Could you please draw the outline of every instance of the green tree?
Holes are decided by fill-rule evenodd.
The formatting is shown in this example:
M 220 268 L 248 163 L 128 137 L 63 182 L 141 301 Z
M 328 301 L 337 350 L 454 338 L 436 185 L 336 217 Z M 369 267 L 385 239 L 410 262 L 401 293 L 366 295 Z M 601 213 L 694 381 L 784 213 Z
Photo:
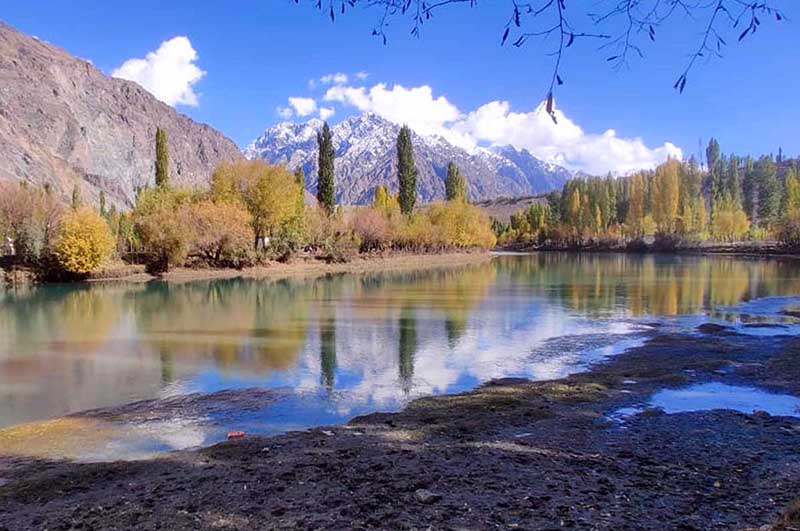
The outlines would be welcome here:
M 297 208 L 298 214 L 300 215 L 304 212 L 305 206 L 305 174 L 302 166 L 298 166 L 294 173 L 295 181 L 299 189 Z
M 414 162 L 413 147 L 411 137 L 411 129 L 407 126 L 403 126 L 399 133 L 397 141 L 397 161 L 399 188 L 399 201 L 401 210 L 404 214 L 409 215 L 413 212 L 416 201 L 416 181 L 418 172 Z
M 168 143 L 166 132 L 162 128 L 157 128 L 156 133 L 156 149 L 155 172 L 155 182 L 157 187 L 164 187 L 168 185 L 169 176 Z
M 317 198 L 319 202 L 325 209 L 329 215 L 333 213 L 335 204 L 334 157 L 335 159 L 335 152 L 332 139 L 332 133 L 326 121 L 321 131 L 317 133 L 318 153 L 318 171 Z
M 75 210 L 79 209 L 82 205 L 82 199 L 80 189 L 77 183 L 73 188 L 71 199 L 71 209 Z
M 449 162 L 447 169 L 447 175 L 445 183 L 446 200 L 451 201 L 457 200 L 466 201 L 467 197 L 466 182 L 458 167 L 452 162 Z
M 775 164 L 770 156 L 762 156 L 754 165 L 755 178 L 758 184 L 758 216 L 761 226 L 767 227 L 775 223 L 780 216 L 780 210 L 782 195 L 781 184 L 777 176 L 777 169 Z
M 106 197 L 104 191 L 100 190 L 99 201 L 99 211 L 101 216 L 106 217 L 107 217 L 106 204 Z

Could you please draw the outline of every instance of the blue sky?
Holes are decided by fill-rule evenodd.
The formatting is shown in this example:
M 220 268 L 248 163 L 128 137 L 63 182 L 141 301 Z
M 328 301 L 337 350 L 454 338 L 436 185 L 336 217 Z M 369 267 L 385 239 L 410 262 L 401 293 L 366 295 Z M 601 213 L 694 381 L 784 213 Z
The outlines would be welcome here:
M 550 49 L 533 42 L 522 49 L 498 46 L 510 1 L 486 0 L 474 9 L 460 7 L 444 10 L 424 27 L 419 40 L 408 35 L 410 21 L 397 19 L 390 30 L 387 47 L 369 34 L 379 12 L 356 10 L 332 23 L 307 1 L 274 0 L 214 2 L 162 1 L 111 2 L 58 0 L 46 3 L 18 2 L 4 5 L 0 18 L 19 29 L 90 60 L 108 74 L 131 58 L 142 58 L 176 36 L 186 36 L 198 57 L 193 63 L 206 74 L 192 86 L 198 105 L 176 104 L 177 109 L 224 132 L 242 147 L 280 119 L 278 108 L 290 108 L 287 97 L 313 98 L 317 107 L 335 108 L 334 122 L 366 108 L 382 110 L 377 98 L 392 99 L 395 83 L 407 88 L 430 87 L 431 101 L 446 97 L 442 120 L 447 119 L 448 109 L 464 120 L 474 111 L 492 102 L 509 102 L 506 108 L 493 107 L 493 118 L 505 120 L 500 124 L 483 120 L 481 127 L 504 127 L 503 132 L 480 133 L 480 144 L 513 140 L 524 145 L 548 144 L 551 133 L 521 137 L 510 129 L 542 126 L 530 117 L 546 92 L 552 61 L 544 54 Z M 691 72 L 685 94 L 677 95 L 671 87 L 698 41 L 701 24 L 683 20 L 659 29 L 657 43 L 645 46 L 646 60 L 633 60 L 628 69 L 613 70 L 595 43 L 577 44 L 566 57 L 562 72 L 566 83 L 557 93 L 557 103 L 570 127 L 579 127 L 582 135 L 594 135 L 591 147 L 575 132 L 536 155 L 558 159 L 560 149 L 583 149 L 571 166 L 598 168 L 619 163 L 614 160 L 594 164 L 586 161 L 616 148 L 598 139 L 609 129 L 625 141 L 642 138 L 632 151 L 650 150 L 642 158 L 665 155 L 664 144 L 673 143 L 686 155 L 697 152 L 699 138 L 718 137 L 724 151 L 742 153 L 776 152 L 779 145 L 790 155 L 800 155 L 800 38 L 800 6 L 788 0 L 776 0 L 790 20 L 779 24 L 766 20 L 755 36 L 735 45 L 736 34 L 725 35 L 730 44 L 724 58 L 702 63 Z M 338 101 L 323 99 L 330 86 L 309 87 L 309 81 L 337 71 L 348 74 L 347 91 L 339 91 Z M 415 125 L 414 109 L 393 108 L 394 114 Z M 415 92 L 401 101 L 407 105 L 427 95 Z M 359 106 L 357 89 L 361 86 L 370 102 Z M 383 93 L 370 92 L 377 83 L 386 83 Z M 355 80 L 355 72 L 369 72 L 367 80 Z M 448 132 L 456 136 L 466 132 L 465 125 Z M 434 114 L 440 107 L 413 106 Z

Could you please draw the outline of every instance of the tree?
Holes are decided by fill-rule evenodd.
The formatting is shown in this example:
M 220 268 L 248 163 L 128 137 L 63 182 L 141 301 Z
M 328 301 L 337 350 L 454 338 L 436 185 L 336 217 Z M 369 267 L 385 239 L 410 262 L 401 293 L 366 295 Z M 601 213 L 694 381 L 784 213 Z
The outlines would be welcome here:
M 209 263 L 216 266 L 238 267 L 245 264 L 253 241 L 252 218 L 247 209 L 238 202 L 214 202 L 207 199 L 183 205 L 177 216 L 189 232 L 188 254 L 201 256 Z
M 413 147 L 411 137 L 411 129 L 407 126 L 403 126 L 400 130 L 397 141 L 397 163 L 399 187 L 399 201 L 402 213 L 409 215 L 412 213 L 416 202 L 416 189 L 417 169 L 414 162 Z
M 716 240 L 733 241 L 743 238 L 747 233 L 750 227 L 750 223 L 740 205 L 736 204 L 730 196 L 724 196 L 716 202 L 712 211 L 711 233 Z
M 101 216 L 105 217 L 107 216 L 106 205 L 106 199 L 105 192 L 101 190 L 99 196 L 99 211 Z
M 94 271 L 110 257 L 114 249 L 115 241 L 106 220 L 88 208 L 81 207 L 67 214 L 63 221 L 56 241 L 54 250 L 59 265 L 66 271 L 73 274 L 85 275 Z
M 610 51 L 605 60 L 617 67 L 626 66 L 630 57 L 644 57 L 643 44 L 656 40 L 656 28 L 662 28 L 672 22 L 683 26 L 694 23 L 701 27 L 699 42 L 690 48 L 686 65 L 672 87 L 682 93 L 692 70 L 697 63 L 707 57 L 720 56 L 728 41 L 722 36 L 729 32 L 737 34 L 739 41 L 755 33 L 765 19 L 785 20 L 785 16 L 776 6 L 778 0 L 717 0 L 710 2 L 701 0 L 663 1 L 619 0 L 602 9 L 587 8 L 581 9 L 581 3 L 574 0 L 558 0 L 537 4 L 517 1 L 509 2 L 509 14 L 500 39 L 501 46 L 507 43 L 520 48 L 530 41 L 542 42 L 548 45 L 547 54 L 554 59 L 547 99 L 547 110 L 554 122 L 557 118 L 552 104 L 554 89 L 564 83 L 561 73 L 563 55 L 581 47 L 572 47 L 574 41 L 589 39 L 604 42 L 602 48 Z M 438 12 L 448 7 L 459 6 L 479 7 L 485 4 L 476 0 L 445 0 L 433 2 L 425 0 L 306 0 L 335 20 L 338 9 L 342 15 L 349 9 L 360 7 L 373 8 L 381 12 L 378 23 L 372 30 L 372 34 L 387 43 L 387 31 L 394 18 L 409 18 L 411 22 L 411 34 L 418 37 L 421 33 L 421 26 Z
M 767 227 L 777 222 L 780 216 L 780 210 L 782 195 L 781 184 L 777 175 L 777 169 L 775 164 L 771 157 L 767 156 L 761 156 L 754 166 L 754 170 L 755 178 L 758 184 L 758 218 L 762 226 Z
M 254 247 L 258 248 L 263 239 L 281 234 L 288 224 L 297 219 L 299 198 L 302 197 L 303 191 L 297 182 L 296 175 L 289 172 L 282 166 L 271 165 L 261 160 L 221 164 L 212 175 L 211 194 L 214 201 L 240 202 L 244 204 L 252 217 L 252 224 L 254 236 Z
M 644 235 L 644 224 L 645 212 L 644 205 L 645 201 L 644 194 L 644 177 L 640 172 L 631 177 L 630 197 L 629 201 L 627 222 L 629 230 L 634 237 L 640 237 Z
M 75 210 L 79 209 L 82 205 L 82 198 L 80 188 L 76 183 L 73 188 L 71 199 L 71 209 Z
M 164 187 L 168 185 L 169 178 L 168 143 L 166 132 L 160 128 L 157 128 L 155 137 L 156 145 L 155 174 L 155 182 L 157 187 Z
M 329 214 L 332 214 L 335 206 L 335 195 L 334 164 L 335 152 L 332 139 L 332 133 L 326 121 L 321 131 L 317 133 L 318 155 L 318 171 L 317 198 L 319 202 Z
M 800 174 L 796 168 L 792 167 L 786 171 L 784 179 L 784 210 L 787 215 L 791 215 L 793 216 L 800 213 Z
M 458 167 L 452 162 L 449 162 L 447 169 L 447 175 L 445 183 L 446 200 L 451 201 L 457 200 L 466 201 L 467 197 L 466 182 Z
M 295 180 L 297 186 L 299 191 L 297 202 L 297 211 L 298 215 L 302 215 L 304 211 L 305 207 L 305 174 L 302 166 L 298 166 L 294 172 Z
M 677 222 L 680 192 L 679 163 L 674 159 L 670 159 L 656 169 L 654 185 L 653 217 L 656 224 L 657 231 L 662 234 L 669 234 L 675 231 Z
M 192 193 L 182 190 L 175 190 L 164 186 L 145 190 L 138 195 L 137 203 L 132 213 L 132 222 L 135 233 L 141 245 L 141 250 L 147 255 L 148 267 L 155 272 L 166 272 L 172 267 L 183 265 L 188 254 L 191 240 L 191 231 L 176 215 L 184 205 L 192 201 Z

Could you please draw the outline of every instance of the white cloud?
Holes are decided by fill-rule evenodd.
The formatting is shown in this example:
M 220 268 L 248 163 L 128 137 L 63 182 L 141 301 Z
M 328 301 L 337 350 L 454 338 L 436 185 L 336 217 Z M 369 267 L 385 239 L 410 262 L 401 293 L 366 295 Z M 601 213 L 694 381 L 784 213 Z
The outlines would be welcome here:
M 317 108 L 316 101 L 312 98 L 298 97 L 290 97 L 288 100 L 289 104 L 297 115 L 301 117 L 307 116 L 315 112 Z
M 361 80 L 361 81 L 365 80 L 370 76 L 369 72 L 365 71 L 360 71 L 355 74 L 356 79 Z
M 285 107 L 277 107 L 276 111 L 280 117 L 287 120 L 293 117 L 294 113 L 294 112 L 291 108 Z
M 368 90 L 363 87 L 335 86 L 330 88 L 323 97 L 327 101 L 334 101 L 352 106 L 363 112 L 372 112 L 398 124 L 406 124 L 417 132 L 423 134 L 446 134 L 444 125 L 460 118 L 461 114 L 457 108 L 442 95 L 434 99 L 431 87 L 425 86 L 406 88 L 400 85 L 394 85 L 391 89 L 381 82 Z
M 193 106 L 198 105 L 198 98 L 193 87 L 206 73 L 195 64 L 199 56 L 186 36 L 177 36 L 162 43 L 156 51 L 148 53 L 144 59 L 140 58 L 129 59 L 112 72 L 112 76 L 136 82 L 153 94 L 158 99 L 169 105 L 174 106 L 179 104 Z
M 482 145 L 511 145 L 519 149 L 526 149 L 539 158 L 571 169 L 599 175 L 609 172 L 624 174 L 638 169 L 654 167 L 670 156 L 682 158 L 681 149 L 669 142 L 654 148 L 648 147 L 641 138 L 621 138 L 612 128 L 600 133 L 587 133 L 559 109 L 554 110 L 559 123 L 554 123 L 541 104 L 531 112 L 513 112 L 507 101 L 491 101 L 465 115 L 444 96 L 434 97 L 432 88 L 426 85 L 408 88 L 396 84 L 390 88 L 381 82 L 371 88 L 337 85 L 328 89 L 324 97 L 324 101 L 335 102 L 355 108 L 362 112 L 372 112 L 398 124 L 406 124 L 420 134 L 441 136 L 450 142 L 471 151 Z
M 329 119 L 331 117 L 335 114 L 335 109 L 331 107 L 322 107 L 319 109 L 319 113 L 320 119 L 325 120 Z
M 323 84 L 333 84 L 337 85 L 346 84 L 349 79 L 346 73 L 337 72 L 325 75 L 320 78 L 320 82 Z

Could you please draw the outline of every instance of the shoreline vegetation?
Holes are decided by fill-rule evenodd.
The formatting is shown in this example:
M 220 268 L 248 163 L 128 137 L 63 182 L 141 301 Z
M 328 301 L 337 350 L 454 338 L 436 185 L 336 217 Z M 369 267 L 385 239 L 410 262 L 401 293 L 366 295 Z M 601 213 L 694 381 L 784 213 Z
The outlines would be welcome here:
M 181 188 L 170 185 L 168 138 L 160 128 L 155 135 L 156 157 L 154 186 L 138 190 L 134 208 L 127 213 L 108 206 L 101 192 L 98 210 L 84 202 L 76 185 L 68 206 L 47 186 L 39 188 L 27 184 L 0 183 L 1 280 L 8 284 L 34 280 L 65 282 L 124 276 L 152 278 L 266 275 L 265 271 L 323 270 L 342 271 L 363 269 L 364 262 L 392 256 L 445 254 L 495 250 L 535 251 L 719 253 L 753 255 L 797 254 L 800 244 L 800 172 L 795 161 L 766 155 L 756 159 L 724 155 L 713 138 L 707 147 L 706 171 L 694 157 L 682 162 L 671 158 L 651 171 L 643 171 L 628 177 L 578 178 L 568 181 L 561 190 L 539 197 L 504 223 L 468 201 L 469 182 L 456 165 L 450 162 L 444 182 L 445 200 L 419 205 L 410 130 L 401 128 L 397 143 L 397 193 L 392 192 L 389 183 L 376 185 L 371 205 L 345 206 L 335 204 L 335 150 L 327 123 L 318 134 L 319 159 L 317 180 L 309 180 L 300 166 L 294 170 L 260 161 L 244 161 L 217 166 L 206 189 Z M 317 186 L 316 202 L 305 199 L 308 185 Z M 357 265 L 322 268 L 316 262 Z
M 794 337 L 749 335 L 724 326 L 702 325 L 692 332 L 667 332 L 654 325 L 647 342 L 567 378 L 537 382 L 520 379 L 495 380 L 465 393 L 419 398 L 398 413 L 375 413 L 353 419 L 345 425 L 327 426 L 270 437 L 249 436 L 201 449 L 182 451 L 143 461 L 86 463 L 21 456 L 0 458 L 0 529 L 56 528 L 61 525 L 102 530 L 119 528 L 220 529 L 287 528 L 445 529 L 454 527 L 547 529 L 556 527 L 619 530 L 701 529 L 792 530 L 800 527 L 799 481 L 795 473 L 798 419 L 756 411 L 745 413 L 721 409 L 668 414 L 657 408 L 644 406 L 639 414 L 616 419 L 615 412 L 649 403 L 655 392 L 708 383 L 763 387 L 777 393 L 800 394 L 800 345 Z M 85 412 L 97 416 L 119 414 L 112 408 L 107 412 Z

